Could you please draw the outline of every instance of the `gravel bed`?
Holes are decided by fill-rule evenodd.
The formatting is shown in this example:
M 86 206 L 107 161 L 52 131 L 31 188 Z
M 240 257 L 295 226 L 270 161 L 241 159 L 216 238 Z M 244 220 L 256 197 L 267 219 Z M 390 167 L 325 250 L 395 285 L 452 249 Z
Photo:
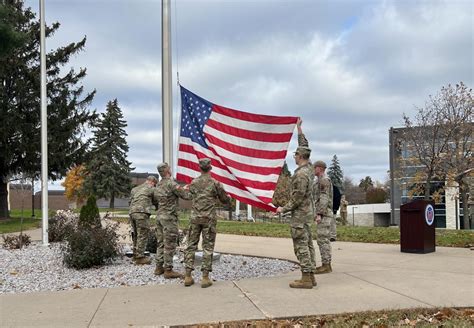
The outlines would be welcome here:
M 19 250 L 9 250 L 0 248 L 0 293 L 22 293 L 44 291 L 55 291 L 88 288 L 105 288 L 123 286 L 132 286 L 170 284 L 179 284 L 184 282 L 180 279 L 165 279 L 161 276 L 155 276 L 153 272 L 155 267 L 153 261 L 152 265 L 137 266 L 132 263 L 131 259 L 125 256 L 108 265 L 84 270 L 69 269 L 63 264 L 60 245 L 55 243 L 45 247 L 38 243 Z M 216 281 L 273 276 L 289 272 L 298 268 L 295 264 L 287 261 L 263 258 L 221 254 L 220 260 L 213 264 L 212 279 Z M 174 265 L 174 270 L 184 272 L 182 261 L 182 252 L 178 252 Z M 194 277 L 198 283 L 201 278 L 200 267 L 196 266 Z

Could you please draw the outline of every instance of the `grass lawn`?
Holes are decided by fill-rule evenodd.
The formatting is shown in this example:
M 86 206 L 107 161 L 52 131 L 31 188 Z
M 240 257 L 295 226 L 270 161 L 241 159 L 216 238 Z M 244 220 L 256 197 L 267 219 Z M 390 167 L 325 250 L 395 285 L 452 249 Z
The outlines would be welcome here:
M 369 227 L 337 226 L 337 241 L 396 244 L 400 244 L 400 233 L 398 227 Z M 217 226 L 218 233 L 254 236 L 291 238 L 289 224 L 279 223 L 260 223 L 219 220 Z M 474 231 L 436 229 L 436 245 L 450 247 L 470 247 L 474 246 Z M 188 227 L 189 222 L 186 218 L 180 217 L 180 229 Z M 313 236 L 316 237 L 316 226 L 313 224 Z
M 4 219 L 0 220 L 0 234 L 2 233 L 19 232 L 21 229 L 21 219 L 16 217 L 11 218 L 3 220 Z M 41 219 L 35 218 L 34 219 L 30 217 L 24 218 L 23 221 L 23 231 L 33 229 L 39 228 L 41 225 Z
M 10 217 L 13 218 L 21 218 L 23 211 L 23 218 L 31 218 L 32 216 L 32 209 L 30 208 L 28 209 L 22 209 L 24 210 L 18 209 L 14 209 L 10 210 Z M 36 209 L 34 210 L 35 218 L 42 218 L 42 213 L 41 209 Z
M 290 232 L 289 225 L 284 223 L 278 223 L 244 222 L 223 220 L 219 220 L 217 224 L 217 233 L 253 236 L 290 238 Z M 398 227 L 369 227 L 337 226 L 337 241 L 343 241 L 373 243 L 400 244 L 400 233 Z M 447 247 L 474 247 L 474 231 L 436 229 L 436 245 Z M 179 219 L 179 225 L 180 229 L 186 229 L 189 224 L 189 220 L 185 214 L 180 214 Z M 128 218 L 115 218 L 114 220 L 124 223 L 128 223 Z M 316 226 L 313 224 L 313 235 L 316 239 Z M 156 219 L 152 218 L 152 225 Z
M 256 320 L 228 322 L 216 324 L 211 324 L 215 327 L 224 327 L 228 328 L 241 327 L 273 327 L 277 328 L 284 327 L 345 327 L 349 328 L 356 327 L 474 327 L 474 307 L 457 309 L 453 308 L 430 308 L 426 309 L 422 308 L 414 309 L 374 311 L 338 314 L 336 315 L 324 315 L 312 316 L 301 318 L 292 318 L 276 320 Z M 211 326 L 210 324 L 192 325 L 197 328 Z

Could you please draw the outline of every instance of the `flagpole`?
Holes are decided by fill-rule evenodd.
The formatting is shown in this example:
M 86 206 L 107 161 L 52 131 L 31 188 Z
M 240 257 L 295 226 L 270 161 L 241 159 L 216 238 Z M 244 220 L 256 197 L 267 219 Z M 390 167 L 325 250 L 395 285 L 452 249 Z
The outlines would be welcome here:
M 46 83 L 47 85 L 46 76 L 46 59 L 45 36 L 45 0 L 40 0 L 40 63 L 41 85 L 41 161 L 41 173 L 42 205 L 42 242 L 43 246 L 48 246 L 48 158 L 47 135 L 47 102 Z
M 163 161 L 168 163 L 171 168 L 174 168 L 173 163 L 173 156 L 172 151 L 173 147 L 172 114 L 172 91 L 171 46 L 171 15 L 170 0 L 162 0 L 162 139 Z

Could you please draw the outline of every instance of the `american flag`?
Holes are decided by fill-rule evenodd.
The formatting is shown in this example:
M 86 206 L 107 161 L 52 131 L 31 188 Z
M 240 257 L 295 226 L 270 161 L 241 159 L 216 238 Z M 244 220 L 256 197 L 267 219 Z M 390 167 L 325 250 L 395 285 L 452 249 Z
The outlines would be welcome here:
M 273 116 L 254 114 L 227 108 L 214 104 L 200 97 L 181 86 L 181 103 L 182 107 L 177 169 L 177 180 L 189 183 L 196 177 L 200 175 L 198 160 L 202 158 L 210 158 L 212 167 L 211 176 L 223 184 L 225 190 L 230 196 L 247 204 L 275 212 L 275 207 L 271 203 L 276 184 L 287 153 L 287 149 L 298 117 Z

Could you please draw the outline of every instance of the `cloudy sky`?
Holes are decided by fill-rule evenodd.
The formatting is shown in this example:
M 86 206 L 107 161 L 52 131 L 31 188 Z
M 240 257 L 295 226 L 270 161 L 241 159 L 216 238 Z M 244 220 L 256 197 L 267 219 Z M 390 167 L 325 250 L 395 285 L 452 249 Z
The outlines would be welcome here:
M 431 1 L 281 0 L 214 0 L 172 0 L 173 76 L 178 70 L 181 84 L 207 100 L 231 108 L 262 114 L 299 116 L 303 118 L 303 128 L 313 149 L 312 158 L 329 161 L 336 154 L 346 175 L 357 181 L 368 175 L 383 182 L 389 168 L 388 131 L 391 126 L 400 126 L 403 112 L 413 114 L 415 106 L 423 106 L 429 95 L 438 92 L 442 86 L 462 81 L 472 88 L 474 77 L 474 2 L 466 0 Z M 161 0 L 46 0 L 46 22 L 60 21 L 61 27 L 54 37 L 47 40 L 47 47 L 52 49 L 87 36 L 86 50 L 72 59 L 67 67 L 87 67 L 88 75 L 84 81 L 85 90 L 98 89 L 93 108 L 104 112 L 107 101 L 117 98 L 128 124 L 129 159 L 138 172 L 155 172 L 157 163 L 162 161 L 161 124 Z M 176 87 L 173 93 L 175 136 L 180 105 Z M 25 1 L 28 6 L 38 11 L 38 1 Z M 286 157 L 291 169 L 295 169 L 290 151 Z M 297 144 L 295 132 L 290 150 Z

